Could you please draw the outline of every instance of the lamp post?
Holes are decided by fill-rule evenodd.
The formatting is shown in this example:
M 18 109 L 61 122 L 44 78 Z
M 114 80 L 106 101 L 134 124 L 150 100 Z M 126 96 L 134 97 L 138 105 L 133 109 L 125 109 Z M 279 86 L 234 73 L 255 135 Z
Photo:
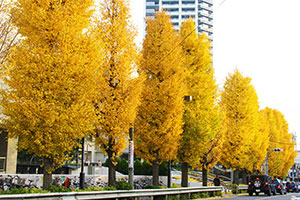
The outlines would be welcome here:
M 82 138 L 82 150 L 81 165 L 80 180 L 80 189 L 84 189 L 85 176 L 84 169 L 84 146 L 85 138 Z

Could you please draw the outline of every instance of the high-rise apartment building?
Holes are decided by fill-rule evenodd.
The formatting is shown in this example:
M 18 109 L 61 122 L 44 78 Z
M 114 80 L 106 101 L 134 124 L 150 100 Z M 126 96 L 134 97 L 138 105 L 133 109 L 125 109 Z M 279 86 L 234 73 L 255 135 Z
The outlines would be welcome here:
M 202 33 L 206 33 L 209 39 L 213 40 L 213 0 L 146 0 L 146 17 L 153 16 L 157 10 L 158 11 L 164 10 L 170 15 L 173 26 L 178 31 L 182 22 L 189 18 L 193 18 L 195 21 L 197 32 Z

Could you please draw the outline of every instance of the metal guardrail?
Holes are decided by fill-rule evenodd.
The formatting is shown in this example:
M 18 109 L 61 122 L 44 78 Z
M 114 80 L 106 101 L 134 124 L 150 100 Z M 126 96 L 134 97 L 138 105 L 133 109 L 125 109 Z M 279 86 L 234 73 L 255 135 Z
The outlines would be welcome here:
M 5 167 L 6 169 L 6 157 L 0 157 L 0 172 L 5 172 L 6 171 Z
M 51 193 L 29 194 L 7 195 L 0 195 L 0 199 L 7 199 L 7 200 L 11 199 L 18 200 L 33 199 L 38 200 L 36 199 L 57 200 L 67 200 L 74 199 L 81 200 L 104 199 L 113 199 L 126 198 L 147 197 L 164 196 L 175 195 L 179 195 L 186 194 L 190 195 L 194 193 L 213 192 L 223 191 L 221 186 L 215 186 L 213 187 L 197 187 L 179 188 L 157 189 L 151 189 L 129 190 L 103 191 L 91 192 L 80 192 L 58 193 Z
M 239 185 L 237 189 L 239 190 L 237 191 L 242 190 L 247 190 L 248 188 L 248 186 L 246 185 Z

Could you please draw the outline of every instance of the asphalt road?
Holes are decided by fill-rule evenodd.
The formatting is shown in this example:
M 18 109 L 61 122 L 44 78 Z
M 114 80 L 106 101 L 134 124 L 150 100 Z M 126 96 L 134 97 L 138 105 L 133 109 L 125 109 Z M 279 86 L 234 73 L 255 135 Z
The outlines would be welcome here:
M 288 193 L 287 195 L 283 195 L 269 196 L 265 196 L 262 194 L 259 196 L 247 196 L 249 195 L 235 197 L 231 198 L 222 198 L 220 199 L 233 200 L 291 200 L 291 197 L 294 196 L 299 198 L 300 200 L 300 194 L 298 193 Z

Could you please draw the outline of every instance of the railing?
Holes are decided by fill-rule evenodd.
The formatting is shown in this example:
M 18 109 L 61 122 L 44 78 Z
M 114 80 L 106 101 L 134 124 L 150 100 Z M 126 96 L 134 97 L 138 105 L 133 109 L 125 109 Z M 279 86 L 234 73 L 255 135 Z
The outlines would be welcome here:
M 0 157 L 0 172 L 5 172 L 6 171 L 5 167 L 6 169 L 6 157 Z
M 248 189 L 248 186 L 246 185 L 239 185 L 237 189 L 239 190 L 237 191 L 246 190 Z
M 212 193 L 212 195 L 215 195 L 215 192 L 222 192 L 222 186 L 216 186 L 214 187 L 197 187 L 179 188 L 157 189 L 145 189 L 137 190 L 109 191 L 87 192 L 81 192 L 59 193 L 52 193 L 44 194 L 46 193 L 36 194 L 29 194 L 7 195 L 0 195 L 0 199 L 38 199 L 57 200 L 76 199 L 81 200 L 86 199 L 84 200 L 101 199 L 117 199 L 126 198 L 149 197 L 166 197 L 172 195 L 188 195 L 188 199 L 190 199 L 191 194 L 196 193 Z

